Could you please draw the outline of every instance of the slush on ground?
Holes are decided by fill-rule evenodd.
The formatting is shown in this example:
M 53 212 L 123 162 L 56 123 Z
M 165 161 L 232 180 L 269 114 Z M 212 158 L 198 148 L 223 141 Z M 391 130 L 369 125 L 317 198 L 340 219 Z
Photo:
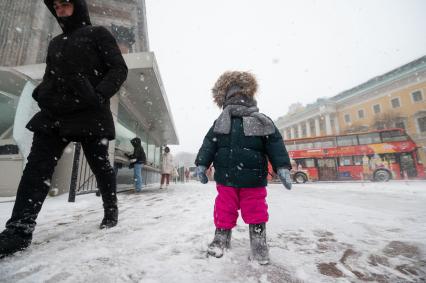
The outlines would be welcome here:
M 207 246 L 214 236 L 213 209 L 216 194 L 215 183 L 211 182 L 205 185 L 194 182 L 183 184 L 172 184 L 168 190 L 160 190 L 156 187 L 147 188 L 141 193 L 119 193 L 120 223 L 112 229 L 99 230 L 98 226 L 103 214 L 101 203 L 94 194 L 77 196 L 76 203 L 68 203 L 66 195 L 47 199 L 39 217 L 32 245 L 26 250 L 0 261 L 0 282 L 216 282 L 426 282 L 426 182 L 395 181 L 386 183 L 312 183 L 293 185 L 293 190 L 287 191 L 279 184 L 268 185 L 269 221 L 266 228 L 271 260 L 269 265 L 263 266 L 248 260 L 250 248 L 248 226 L 239 219 L 238 225 L 233 230 L 230 250 L 220 259 L 206 256 Z M 10 215 L 13 202 L 1 202 L 0 207 L 0 224 L 4 225 Z

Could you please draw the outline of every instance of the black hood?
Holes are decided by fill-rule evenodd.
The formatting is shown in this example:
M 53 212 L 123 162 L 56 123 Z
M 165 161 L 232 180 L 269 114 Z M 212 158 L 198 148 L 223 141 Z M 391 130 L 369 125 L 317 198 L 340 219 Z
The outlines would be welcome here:
M 90 18 L 86 2 L 85 0 L 70 0 L 68 1 L 74 4 L 74 10 L 73 14 L 69 17 L 60 17 L 62 18 L 57 17 L 56 13 L 53 6 L 54 0 L 44 0 L 44 2 L 47 7 L 55 18 L 56 18 L 64 33 L 71 32 L 79 28 L 86 26 L 91 25 Z
M 140 147 L 141 145 L 141 139 L 137 137 L 135 139 L 134 137 L 131 141 L 131 144 L 135 147 Z

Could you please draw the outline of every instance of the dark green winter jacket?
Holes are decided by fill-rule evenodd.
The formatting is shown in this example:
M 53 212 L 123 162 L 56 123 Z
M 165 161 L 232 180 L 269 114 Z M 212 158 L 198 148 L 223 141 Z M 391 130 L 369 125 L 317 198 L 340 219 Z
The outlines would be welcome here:
M 214 178 L 216 182 L 224 185 L 238 188 L 249 187 L 262 187 L 267 185 L 268 163 L 268 158 L 275 172 L 277 168 L 283 167 L 291 169 L 290 160 L 281 135 L 276 127 L 275 133 L 268 136 L 245 136 L 243 130 L 243 125 L 242 118 L 238 117 L 232 117 L 231 128 L 230 134 L 217 134 L 213 132 L 214 124 L 210 129 L 204 139 L 194 164 L 209 167 L 213 161 L 215 171 Z

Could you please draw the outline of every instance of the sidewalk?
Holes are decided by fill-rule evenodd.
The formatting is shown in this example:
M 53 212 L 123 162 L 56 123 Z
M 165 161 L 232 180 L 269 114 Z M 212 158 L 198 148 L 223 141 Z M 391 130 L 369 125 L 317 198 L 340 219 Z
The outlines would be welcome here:
M 248 260 L 249 244 L 248 226 L 240 220 L 232 235 L 232 248 L 220 259 L 206 257 L 206 247 L 213 237 L 214 229 L 212 216 L 216 191 L 214 182 L 204 185 L 196 183 L 180 184 L 171 184 L 169 189 L 148 188 L 139 194 L 129 192 L 118 195 L 120 213 L 118 226 L 108 230 L 99 230 L 98 226 L 103 214 L 101 200 L 93 194 L 77 196 L 75 203 L 67 203 L 67 195 L 47 199 L 41 212 L 31 248 L 0 261 L 0 282 L 158 282 L 201 282 L 205 283 L 234 282 L 238 283 L 279 282 L 359 282 L 368 280 L 394 282 L 422 282 L 426 276 L 424 265 L 426 261 L 426 230 L 424 226 L 426 222 L 426 182 L 352 183 L 338 184 L 314 183 L 295 185 L 292 191 L 287 191 L 280 185 L 269 185 L 268 190 L 268 200 L 270 219 L 267 225 L 267 234 L 272 263 L 268 266 L 261 266 Z M 10 215 L 13 203 L 0 203 L 0 224 L 2 227 Z

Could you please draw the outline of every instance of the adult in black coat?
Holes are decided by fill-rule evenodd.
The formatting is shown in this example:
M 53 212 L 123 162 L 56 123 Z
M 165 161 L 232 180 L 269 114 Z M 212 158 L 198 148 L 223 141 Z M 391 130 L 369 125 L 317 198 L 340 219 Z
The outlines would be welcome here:
M 141 143 L 141 139 L 137 137 L 136 137 L 131 140 L 131 143 L 134 148 L 134 150 L 132 154 L 126 154 L 126 155 L 130 160 L 130 164 L 129 168 L 133 168 L 134 170 L 135 190 L 136 192 L 140 192 L 142 188 L 143 181 L 142 176 L 142 170 L 143 164 L 146 164 L 146 156 L 143 148 Z
M 47 7 L 56 18 L 63 31 L 50 42 L 46 61 L 46 70 L 41 84 L 33 91 L 33 97 L 38 103 L 41 110 L 28 123 L 27 128 L 34 132 L 33 144 L 18 189 L 12 216 L 6 224 L 6 228 L 0 235 L 0 257 L 24 249 L 30 245 L 38 214 L 49 190 L 49 183 L 55 167 L 69 141 L 80 141 L 88 163 L 95 175 L 104 203 L 104 216 L 100 228 L 114 227 L 118 222 L 118 214 L 115 175 L 108 158 L 108 140 L 116 138 L 109 100 L 118 90 L 127 77 L 127 67 L 115 40 L 109 31 L 103 27 L 95 27 L 91 25 L 86 2 L 82 0 L 44 0 Z
M 68 17 L 58 17 L 53 6 L 54 0 L 44 0 L 45 4 L 57 19 L 64 33 L 53 38 L 49 45 L 46 61 L 46 69 L 42 82 L 33 93 L 33 97 L 38 103 L 41 109 L 28 124 L 27 128 L 34 132 L 38 131 L 49 134 L 55 131 L 62 137 L 73 139 L 81 137 L 98 136 L 112 140 L 115 136 L 114 125 L 110 107 L 109 100 L 120 88 L 127 76 L 127 67 L 115 40 L 109 31 L 104 27 L 91 25 L 85 0 L 72 0 L 71 2 L 74 6 L 74 13 Z
M 141 143 L 141 139 L 137 137 L 136 137 L 131 140 L 131 143 L 134 148 L 134 150 L 132 154 L 126 154 L 126 155 L 130 160 L 130 166 L 131 166 L 137 163 L 140 164 L 146 164 L 146 155 L 143 148 Z

